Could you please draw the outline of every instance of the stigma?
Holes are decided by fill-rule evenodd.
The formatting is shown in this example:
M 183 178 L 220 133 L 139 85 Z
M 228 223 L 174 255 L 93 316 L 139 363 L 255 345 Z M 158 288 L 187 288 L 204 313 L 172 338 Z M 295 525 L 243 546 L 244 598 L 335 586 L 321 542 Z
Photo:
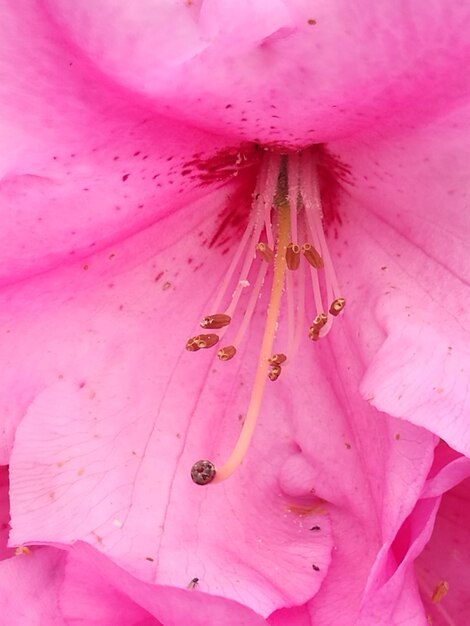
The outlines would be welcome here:
M 300 152 L 285 155 L 266 152 L 262 158 L 247 225 L 237 247 L 232 254 L 230 263 L 209 310 L 200 321 L 200 328 L 209 331 L 196 334 L 187 340 L 186 349 L 191 352 L 217 347 L 214 354 L 223 362 L 236 358 L 256 310 L 262 300 L 261 295 L 265 290 L 270 294 L 265 313 L 265 323 L 250 400 L 239 437 L 226 462 L 218 468 L 209 460 L 199 460 L 191 467 L 191 478 L 195 484 L 204 485 L 223 481 L 235 472 L 247 454 L 261 408 L 267 381 L 276 382 L 295 357 L 303 337 L 305 341 L 317 342 L 324 339 L 330 332 L 334 322 L 343 312 L 346 302 L 340 289 L 328 247 L 323 225 L 323 215 L 317 171 L 317 154 L 314 147 Z M 287 328 L 285 333 L 278 334 L 279 317 L 283 306 L 287 312 Z M 249 296 L 242 299 L 242 293 Z

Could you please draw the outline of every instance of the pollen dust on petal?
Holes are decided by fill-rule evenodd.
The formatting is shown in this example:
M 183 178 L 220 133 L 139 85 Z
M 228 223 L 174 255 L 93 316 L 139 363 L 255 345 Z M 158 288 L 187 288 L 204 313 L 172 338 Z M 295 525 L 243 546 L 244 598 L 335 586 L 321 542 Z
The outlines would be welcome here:
M 447 594 L 449 589 L 449 583 L 446 581 L 440 581 L 436 586 L 434 590 L 431 598 L 432 602 L 436 604 L 440 602 Z
M 323 515 L 327 513 L 326 501 L 319 499 L 313 503 L 305 504 L 291 504 L 287 505 L 287 511 L 301 517 L 314 514 Z

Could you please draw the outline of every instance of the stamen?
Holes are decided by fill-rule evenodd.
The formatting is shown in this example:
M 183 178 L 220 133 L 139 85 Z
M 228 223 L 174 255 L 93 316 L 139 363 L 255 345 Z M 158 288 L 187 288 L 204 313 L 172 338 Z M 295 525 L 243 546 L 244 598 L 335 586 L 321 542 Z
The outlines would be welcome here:
M 230 324 L 231 320 L 231 316 L 224 314 L 216 314 L 214 315 L 207 316 L 202 319 L 199 325 L 203 328 L 208 329 L 220 329 Z
M 286 272 L 286 290 L 287 312 L 288 337 L 287 348 L 287 353 L 291 355 L 293 347 L 295 334 L 295 303 L 294 280 L 294 276 L 292 272 Z M 286 255 L 286 264 L 287 262 L 287 253 Z
M 222 283 L 214 300 L 211 307 L 212 310 L 220 310 L 221 303 L 225 295 L 229 285 L 232 280 L 237 267 L 243 254 L 247 247 L 249 241 L 253 239 L 253 233 L 255 226 L 259 221 L 260 216 L 259 214 L 260 206 L 255 207 L 235 253 L 232 258 L 228 269 L 224 276 Z
M 229 345 L 218 350 L 217 355 L 218 358 L 223 361 L 227 361 L 231 359 L 235 356 L 236 352 L 236 347 L 232 345 Z
M 335 297 L 339 297 L 340 292 L 336 275 L 327 244 L 322 224 L 322 211 L 316 164 L 313 161 L 312 156 L 309 151 L 305 151 L 302 155 L 303 165 L 303 177 L 301 191 L 307 211 L 306 210 L 307 221 L 314 238 L 314 245 L 319 250 L 325 266 L 325 271 L 328 278 L 328 284 L 330 284 Z
M 323 312 L 324 308 L 323 305 L 322 298 L 318 276 L 317 271 L 311 268 L 310 274 L 315 305 L 317 315 Z
M 281 353 L 276 353 L 269 359 L 269 363 L 272 365 L 280 365 L 284 363 L 287 359 L 286 355 Z
M 299 194 L 300 170 L 300 160 L 299 153 L 293 153 L 288 160 L 288 173 L 289 195 L 288 197 L 290 206 L 290 215 L 291 239 L 296 244 L 298 240 L 297 219 L 297 213 Z
M 297 270 L 299 266 L 300 262 L 300 248 L 298 245 L 291 242 L 288 245 L 286 253 L 286 263 L 289 270 Z
M 319 334 L 321 329 L 327 324 L 328 319 L 326 314 L 320 312 L 313 321 L 309 329 L 309 338 L 314 341 L 316 341 L 320 338 Z
M 262 199 L 264 206 L 264 215 L 265 227 L 268 244 L 271 249 L 274 249 L 274 236 L 272 231 L 271 216 L 272 205 L 278 182 L 278 178 L 280 167 L 280 159 L 279 155 L 271 154 L 267 160 L 266 183 L 262 195 Z
M 281 373 L 281 366 L 277 365 L 270 365 L 268 371 L 268 378 L 272 381 L 276 381 L 279 377 Z
M 329 310 L 330 314 L 334 316 L 338 316 L 344 308 L 346 303 L 345 299 L 340 297 L 341 298 L 336 298 L 332 303 Z
M 297 276 L 298 276 L 298 282 L 295 296 L 296 306 L 296 319 L 294 329 L 294 334 L 292 343 L 291 344 L 289 338 L 288 353 L 293 360 L 297 354 L 301 339 L 303 335 L 304 328 L 305 308 L 305 264 L 301 263 Z
M 256 246 L 256 251 L 260 257 L 261 258 L 268 263 L 272 263 L 274 259 L 274 251 L 268 246 L 264 243 L 263 242 L 259 242 Z
M 259 269 L 257 279 L 253 287 L 247 307 L 239 329 L 233 343 L 237 348 L 244 337 L 254 313 L 266 275 L 269 266 L 263 263 Z
M 192 352 L 197 351 L 201 349 L 211 348 L 218 343 L 219 339 L 218 335 L 214 334 L 201 334 L 187 339 L 186 348 L 187 350 Z
M 302 252 L 309 263 L 312 267 L 316 269 L 320 269 L 324 267 L 323 260 L 317 250 L 309 243 L 302 244 Z
M 270 155 L 269 159 L 262 163 L 260 175 L 258 179 L 254 195 L 253 210 L 239 245 L 233 258 L 216 297 L 212 305 L 212 310 L 220 310 L 220 306 L 242 256 L 245 251 L 245 259 L 240 272 L 240 278 L 237 287 L 232 295 L 232 302 L 226 312 L 235 310 L 235 308 L 244 286 L 248 284 L 247 277 L 252 264 L 256 244 L 259 240 L 264 225 L 262 215 L 264 210 L 266 221 L 266 212 L 271 212 L 271 204 L 267 210 L 266 194 L 267 188 L 273 185 L 273 196 L 275 191 L 276 180 L 273 173 L 279 166 L 279 155 Z M 268 245 L 273 248 L 273 237 L 270 228 L 267 232 Z

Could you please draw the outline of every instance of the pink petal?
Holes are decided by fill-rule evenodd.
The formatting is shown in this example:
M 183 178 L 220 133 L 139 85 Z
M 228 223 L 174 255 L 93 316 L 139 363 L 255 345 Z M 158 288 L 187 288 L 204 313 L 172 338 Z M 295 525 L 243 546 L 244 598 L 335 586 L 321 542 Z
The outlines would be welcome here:
M 31 554 L 24 554 L 0 561 L 0 607 L 3 623 L 18 626 L 66 626 L 67 622 L 63 618 L 58 608 L 58 597 L 62 580 L 65 561 L 65 552 L 52 548 L 32 549 Z
M 6 92 L 0 101 L 2 148 L 0 155 L 2 230 L 0 238 L 0 283 L 5 284 L 87 255 L 132 234 L 207 193 L 220 179 L 231 175 L 239 150 L 225 152 L 206 166 L 200 161 L 228 148 L 228 141 L 156 115 L 152 103 L 134 93 L 118 88 L 81 55 L 50 20 L 41 4 L 20 1 L 3 7 L 0 37 L 2 41 L 2 84 Z
M 417 584 L 414 576 L 413 563 L 431 536 L 436 512 L 440 502 L 439 498 L 429 498 L 420 501 L 400 529 L 392 545 L 383 550 L 376 562 L 367 592 L 363 600 L 363 604 L 357 624 L 363 626 L 375 623 L 381 623 L 388 626 L 400 626 L 404 624 L 411 626 L 420 626 L 425 623 L 425 616 Z
M 344 251 L 344 289 L 353 299 L 362 300 L 361 311 L 357 311 L 358 329 L 368 339 L 371 314 L 382 327 L 383 339 L 368 341 L 367 360 L 370 366 L 362 384 L 363 395 L 380 410 L 409 420 L 435 433 L 460 452 L 470 455 L 470 432 L 468 428 L 470 344 L 469 339 L 470 317 L 465 305 L 468 294 L 467 240 L 470 229 L 469 213 L 466 209 L 469 189 L 469 151 L 466 136 L 470 127 L 470 110 L 462 109 L 432 125 L 380 140 L 375 136 L 366 136 L 331 147 L 352 170 L 352 184 L 342 202 L 341 213 L 343 224 L 335 250 Z M 348 264 L 361 278 L 353 284 L 347 277 Z
M 37 542 L 71 543 L 82 538 L 142 579 L 184 588 L 193 577 L 199 577 L 202 591 L 232 599 L 265 616 L 280 607 L 305 603 L 319 588 L 328 568 L 332 543 L 327 515 L 307 510 L 307 515 L 293 507 L 297 499 L 279 489 L 279 477 L 285 460 L 293 453 L 290 419 L 274 404 L 245 470 L 236 479 L 203 493 L 190 482 L 189 469 L 198 456 L 218 452 L 215 462 L 232 444 L 239 429 L 239 413 L 245 411 L 255 347 L 240 353 L 236 386 L 227 386 L 230 370 L 217 375 L 211 354 L 198 359 L 184 350 L 186 337 L 203 312 L 209 296 L 223 271 L 219 249 L 195 244 L 193 232 L 203 232 L 208 239 L 220 224 L 208 203 L 200 203 L 128 241 L 92 257 L 84 265 L 73 265 L 4 291 L 3 315 L 9 316 L 14 357 L 22 362 L 18 386 L 27 412 L 16 433 L 11 465 L 12 487 L 12 543 Z M 323 529 L 315 534 L 308 529 L 318 521 Z M 21 304 L 36 302 L 34 310 Z M 24 413 L 16 406 L 18 419 Z
M 450 624 L 466 624 L 470 618 L 470 608 L 468 563 L 470 558 L 470 529 L 470 509 L 469 504 L 470 480 L 468 479 L 444 495 L 436 519 L 436 523 L 432 537 L 416 563 L 416 572 L 427 613 L 431 616 L 433 626 L 446 626 Z M 436 591 L 443 583 L 448 585 L 448 593 L 443 595 L 442 599 L 432 598 Z
M 443 493 L 470 475 L 470 459 L 457 458 L 453 451 L 441 443 L 436 449 L 434 463 L 420 499 L 411 514 L 405 521 L 390 544 L 384 545 L 372 569 L 365 596 L 362 604 L 361 617 L 358 623 L 365 625 L 381 621 L 386 625 L 417 624 L 424 623 L 425 618 L 420 595 L 426 588 L 426 580 L 423 584 L 422 568 L 417 566 L 415 571 L 414 561 L 423 562 L 422 552 L 430 538 L 433 531 L 436 513 L 442 511 L 439 507 Z M 453 617 L 457 617 L 457 613 L 452 613 Z
M 193 589 L 180 589 L 162 586 L 155 586 L 136 579 L 85 544 L 79 543 L 72 550 L 66 566 L 64 584 L 61 591 L 61 607 L 65 617 L 71 622 L 86 625 L 95 623 L 100 626 L 113 626 L 118 618 L 120 624 L 137 624 L 147 626 L 164 624 L 166 626 L 205 626 L 222 624 L 226 626 L 263 626 L 266 622 L 252 611 L 235 602 L 204 593 L 198 586 Z
M 312 626 L 308 609 L 309 608 L 305 605 L 300 607 L 295 607 L 287 609 L 281 609 L 270 615 L 267 621 L 270 626 Z
M 129 590 L 144 585 L 129 575 L 126 576 L 127 589 L 120 588 L 119 581 L 124 575 L 121 571 L 105 558 L 100 561 L 93 549 L 86 550 L 79 544 L 68 553 L 63 580 L 60 590 L 59 605 L 67 624 L 74 624 L 86 626 L 113 626 L 117 623 L 144 626 L 162 626 L 161 622 L 148 611 L 130 597 Z M 148 585 L 149 594 L 158 595 L 158 588 Z M 83 553 L 88 557 L 83 559 Z
M 9 530 L 10 515 L 9 490 L 8 467 L 0 466 L 0 560 L 13 556 L 14 550 L 7 547 Z
M 407 4 L 405 10 L 393 0 L 378 2 L 335 0 L 314 6 L 309 0 L 251 0 L 140 2 L 138 12 L 124 0 L 89 4 L 85 1 L 49 0 L 47 6 L 62 30 L 104 73 L 118 83 L 155 100 L 159 108 L 183 120 L 231 136 L 240 136 L 265 143 L 305 145 L 325 141 L 376 125 L 401 125 L 404 116 L 416 120 L 437 110 L 447 109 L 467 92 L 461 77 L 469 62 L 470 51 L 466 34 L 470 15 L 468 7 L 439 0 L 431 3 Z

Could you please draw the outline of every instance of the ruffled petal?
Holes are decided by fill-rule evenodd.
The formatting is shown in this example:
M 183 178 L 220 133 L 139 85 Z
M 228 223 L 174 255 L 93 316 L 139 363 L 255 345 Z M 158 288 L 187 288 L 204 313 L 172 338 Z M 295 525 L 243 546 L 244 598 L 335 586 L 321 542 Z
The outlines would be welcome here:
M 405 134 L 387 135 L 381 138 L 373 134 L 330 146 L 351 172 L 339 208 L 343 225 L 338 228 L 338 241 L 332 244 L 342 271 L 344 291 L 360 305 L 354 313 L 357 330 L 364 338 L 362 349 L 366 351 L 369 368 L 362 382 L 363 395 L 379 410 L 407 419 L 435 433 L 460 452 L 470 455 L 470 432 L 468 428 L 470 352 L 470 317 L 465 304 L 469 296 L 468 240 L 470 233 L 470 217 L 466 207 L 470 187 L 469 151 L 467 137 L 470 130 L 470 109 L 464 108 L 427 126 L 410 130 Z M 370 326 L 378 323 L 383 335 L 372 342 Z M 361 278 L 351 279 L 351 271 Z
M 315 350 L 317 357 L 309 367 L 308 372 L 296 371 L 295 400 L 301 406 L 314 405 L 310 419 L 300 413 L 295 420 L 295 438 L 304 461 L 301 473 L 305 480 L 304 499 L 311 490 L 321 499 L 331 518 L 334 543 L 333 558 L 326 578 L 319 592 L 309 604 L 312 623 L 319 626 L 327 626 L 335 620 L 345 626 L 353 626 L 359 620 L 379 555 L 387 554 L 401 528 L 416 506 L 432 464 L 436 438 L 425 431 L 405 422 L 400 422 L 378 412 L 362 399 L 358 391 L 359 382 L 366 366 L 361 354 L 361 340 L 354 331 L 354 305 L 335 327 L 325 341 L 320 341 Z M 384 603 L 388 597 L 388 615 L 405 609 L 396 589 L 393 594 L 384 594 Z M 399 565 L 391 563 L 386 566 L 389 577 Z M 316 373 L 314 386 L 308 382 L 311 370 Z M 419 607 L 419 594 L 415 593 L 410 601 Z M 416 549 L 409 557 L 411 563 L 420 550 Z
M 443 496 L 441 505 L 437 514 L 435 527 L 431 539 L 416 563 L 416 572 L 427 614 L 431 617 L 433 626 L 446 626 L 450 624 L 466 624 L 470 618 L 470 608 L 468 564 L 470 557 L 469 545 L 470 511 L 469 503 L 470 487 L 470 480 L 468 479 L 456 486 Z

